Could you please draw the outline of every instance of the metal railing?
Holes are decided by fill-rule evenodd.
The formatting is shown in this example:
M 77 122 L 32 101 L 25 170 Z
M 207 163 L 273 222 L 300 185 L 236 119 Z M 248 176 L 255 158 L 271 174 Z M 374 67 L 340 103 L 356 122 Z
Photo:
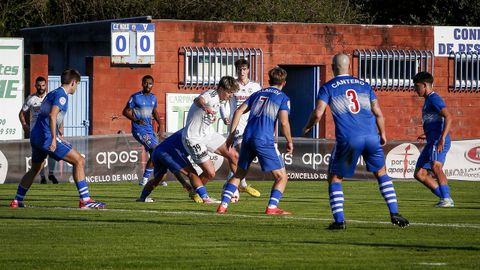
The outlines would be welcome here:
M 179 49 L 179 54 L 184 56 L 184 80 L 179 83 L 185 88 L 200 88 L 210 86 L 217 84 L 222 76 L 236 76 L 234 63 L 239 59 L 247 59 L 250 64 L 250 79 L 261 84 L 263 80 L 263 50 L 255 48 L 220 48 L 198 47 L 188 47 L 184 46 Z
M 479 92 L 480 88 L 480 61 L 479 59 L 480 55 L 475 51 L 471 52 L 451 52 L 448 57 L 453 60 L 453 74 L 454 72 L 453 86 L 451 86 L 452 91 L 461 92 Z
M 433 74 L 434 64 L 434 56 L 432 51 L 408 50 L 387 50 L 365 49 L 356 49 L 353 56 L 358 57 L 358 64 L 357 69 L 359 78 L 369 83 L 373 88 L 385 90 L 412 90 L 414 86 L 413 81 L 415 74 L 421 71 L 426 71 Z

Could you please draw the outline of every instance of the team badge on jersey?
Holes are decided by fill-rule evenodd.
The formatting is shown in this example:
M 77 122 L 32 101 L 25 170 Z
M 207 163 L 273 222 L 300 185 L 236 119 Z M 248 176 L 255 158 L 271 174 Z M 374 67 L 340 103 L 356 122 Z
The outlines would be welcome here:
M 62 106 L 66 104 L 66 98 L 64 97 L 60 97 L 59 102 Z

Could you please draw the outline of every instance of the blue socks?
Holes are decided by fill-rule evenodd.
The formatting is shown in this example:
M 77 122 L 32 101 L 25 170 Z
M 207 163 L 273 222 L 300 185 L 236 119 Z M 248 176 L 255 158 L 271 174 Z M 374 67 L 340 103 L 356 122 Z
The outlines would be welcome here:
M 342 184 L 340 183 L 330 183 L 329 186 L 329 194 L 330 206 L 335 222 L 343 222 L 345 221 L 343 208 L 344 198 L 343 192 L 342 189 Z
M 145 186 L 142 191 L 141 196 L 140 194 L 140 199 L 144 200 L 143 201 L 150 195 L 153 190 L 147 190 L 147 186 Z
M 386 202 L 388 207 L 391 214 L 397 214 L 398 212 L 398 206 L 397 199 L 394 187 L 390 177 L 389 176 L 385 174 L 386 175 L 379 176 L 377 180 L 378 180 L 379 189 L 383 197 Z
M 146 168 L 143 175 L 143 179 L 147 179 L 148 180 L 150 176 L 154 169 L 152 168 Z
M 28 190 L 28 189 L 25 188 L 20 185 L 18 185 L 17 194 L 16 192 L 15 200 L 20 201 L 18 202 L 22 202 L 23 201 L 26 194 Z
M 270 197 L 268 204 L 268 208 L 277 208 L 277 206 L 280 200 L 283 195 L 279 190 L 273 189 L 272 189 Z
M 432 193 L 434 193 L 438 198 L 442 199 L 443 197 L 442 198 L 442 193 L 439 186 L 436 187 L 438 188 L 432 189 L 431 188 Z
M 439 188 L 441 192 L 441 196 L 440 198 L 444 199 L 451 198 L 450 195 L 449 187 L 448 184 L 446 185 L 440 185 Z
M 86 180 L 83 180 L 76 182 L 76 186 L 80 196 L 80 198 L 82 201 L 86 201 L 90 200 L 89 190 L 88 188 L 88 184 Z
M 237 186 L 234 185 L 227 182 L 224 189 L 222 196 L 222 203 L 221 201 L 222 206 L 226 208 L 230 202 L 233 195 L 237 189 Z
M 206 189 L 203 185 L 196 188 L 196 190 L 197 194 L 203 199 L 209 197 Z

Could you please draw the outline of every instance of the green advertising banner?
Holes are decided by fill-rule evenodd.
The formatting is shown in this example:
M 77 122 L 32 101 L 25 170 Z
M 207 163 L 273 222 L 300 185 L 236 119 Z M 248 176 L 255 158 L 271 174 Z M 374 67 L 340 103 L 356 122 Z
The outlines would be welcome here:
M 21 108 L 23 102 L 24 84 L 24 66 L 23 55 L 24 53 L 23 38 L 0 38 L 0 122 L 0 140 L 10 140 L 23 138 L 23 130 L 18 118 L 18 114 Z

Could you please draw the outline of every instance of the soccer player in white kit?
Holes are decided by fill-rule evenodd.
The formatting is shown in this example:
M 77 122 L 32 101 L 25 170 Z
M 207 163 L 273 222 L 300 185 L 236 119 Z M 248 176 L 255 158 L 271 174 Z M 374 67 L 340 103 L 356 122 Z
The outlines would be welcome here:
M 220 112 L 223 122 L 230 127 L 231 122 L 236 109 L 241 105 L 254 93 L 262 89 L 259 83 L 254 82 L 249 79 L 249 62 L 245 59 L 240 59 L 235 62 L 235 66 L 237 75 L 237 81 L 239 84 L 239 91 L 235 93 L 225 106 L 220 106 Z M 237 151 L 240 152 L 240 148 L 243 140 L 243 134 L 249 118 L 249 111 L 248 113 L 243 114 L 237 127 L 235 135 L 234 145 Z M 241 192 L 245 192 L 254 197 L 260 197 L 260 192 L 251 186 L 247 184 L 246 180 L 244 177 L 240 183 L 238 190 Z M 227 177 L 227 182 L 233 175 L 232 170 Z
M 45 78 L 41 76 L 36 78 L 35 83 L 36 92 L 28 97 L 25 101 L 19 113 L 19 119 L 22 125 L 25 134 L 29 134 L 33 128 L 40 112 L 40 108 L 43 101 L 46 95 L 46 91 L 47 87 Z M 48 177 L 50 181 L 54 184 L 58 184 L 58 180 L 56 178 L 53 173 L 55 169 L 56 162 L 54 158 L 48 157 L 48 164 L 49 172 Z M 41 180 L 41 184 L 47 184 L 44 169 L 40 171 Z M 29 121 L 27 121 L 27 115 L 29 111 L 30 115 Z M 61 135 L 62 126 L 59 130 L 60 134 Z
M 235 92 L 239 90 L 238 82 L 232 76 L 225 76 L 220 79 L 217 89 L 211 89 L 204 92 L 195 99 L 189 110 L 185 126 L 182 133 L 182 142 L 192 159 L 204 172 L 200 175 L 203 185 L 194 187 L 196 191 L 204 201 L 206 203 L 211 203 L 211 199 L 208 194 L 204 185 L 215 176 L 215 169 L 213 163 L 210 159 L 208 151 L 221 155 L 226 158 L 229 163 L 231 171 L 235 171 L 237 166 L 238 154 L 234 148 L 228 149 L 225 144 L 226 138 L 214 130 L 213 125 L 217 120 L 216 116 L 220 107 L 222 102 L 230 99 Z

